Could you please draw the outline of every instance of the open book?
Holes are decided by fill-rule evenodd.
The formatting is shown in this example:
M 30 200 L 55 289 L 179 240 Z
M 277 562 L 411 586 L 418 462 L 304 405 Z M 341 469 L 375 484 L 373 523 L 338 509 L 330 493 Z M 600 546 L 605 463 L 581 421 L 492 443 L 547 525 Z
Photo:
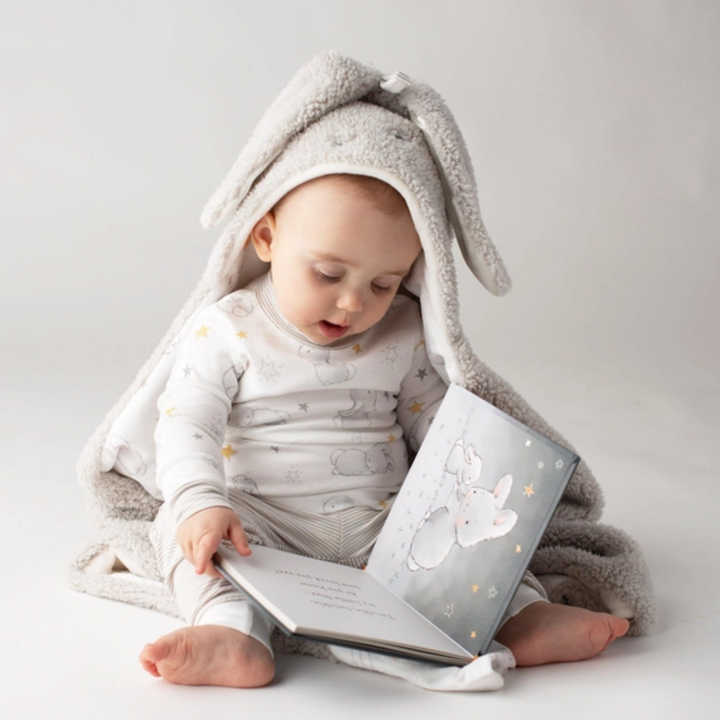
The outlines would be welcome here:
M 253 600 L 283 631 L 299 637 L 446 664 L 465 665 L 488 649 L 544 531 L 580 459 L 574 454 L 455 384 L 448 391 L 388 515 L 365 569 L 358 569 L 254 545 L 251 557 L 241 557 L 230 547 L 222 545 L 214 559 L 219 571 Z

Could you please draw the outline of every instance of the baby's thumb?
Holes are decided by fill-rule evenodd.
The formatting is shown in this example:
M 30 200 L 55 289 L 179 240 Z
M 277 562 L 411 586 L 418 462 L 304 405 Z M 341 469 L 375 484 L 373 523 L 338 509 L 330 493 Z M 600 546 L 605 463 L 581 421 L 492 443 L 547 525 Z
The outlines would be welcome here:
M 247 537 L 238 518 L 236 520 L 231 523 L 228 529 L 228 536 L 233 545 L 240 555 L 247 556 L 252 553 L 248 544 Z

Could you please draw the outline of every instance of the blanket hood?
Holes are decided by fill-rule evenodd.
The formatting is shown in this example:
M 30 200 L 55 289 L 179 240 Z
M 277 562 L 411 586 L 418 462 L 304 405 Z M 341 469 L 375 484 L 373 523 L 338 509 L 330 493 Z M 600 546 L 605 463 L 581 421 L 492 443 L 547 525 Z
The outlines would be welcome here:
M 259 275 L 265 268 L 246 241 L 252 227 L 289 190 L 313 178 L 336 173 L 370 175 L 391 184 L 405 198 L 424 249 L 404 285 L 420 302 L 429 359 L 447 382 L 455 382 L 562 445 L 571 447 L 514 389 L 475 356 L 460 327 L 457 286 L 452 247 L 456 241 L 468 266 L 487 290 L 499 296 L 510 290 L 510 278 L 482 223 L 471 162 L 462 135 L 442 98 L 431 88 L 400 73 L 388 76 L 332 51 L 315 58 L 302 68 L 269 108 L 228 175 L 206 206 L 201 221 L 205 228 L 229 220 L 213 250 L 201 280 L 135 380 L 90 439 L 79 461 L 80 482 L 88 488 L 90 514 L 99 536 L 71 565 L 70 582 L 75 589 L 179 614 L 165 588 L 155 583 L 159 575 L 147 533 L 163 497 L 155 483 L 154 437 L 158 397 L 163 393 L 177 350 L 198 312 Z M 651 584 L 640 550 L 626 534 L 598 523 L 602 508 L 602 493 L 584 461 L 575 473 L 530 568 L 554 578 L 550 599 L 597 609 L 610 609 L 632 619 L 631 635 L 647 632 L 654 620 Z

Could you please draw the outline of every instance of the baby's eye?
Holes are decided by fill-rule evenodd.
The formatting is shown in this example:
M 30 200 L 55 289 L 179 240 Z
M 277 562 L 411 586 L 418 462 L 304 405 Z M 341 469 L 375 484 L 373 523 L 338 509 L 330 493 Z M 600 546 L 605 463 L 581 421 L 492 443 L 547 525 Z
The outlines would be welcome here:
M 334 276 L 328 275 L 317 269 L 316 268 L 315 273 L 320 281 L 330 283 L 334 283 L 338 282 L 341 278 L 341 276 Z
M 384 286 L 373 283 L 372 286 L 373 291 L 379 294 L 387 294 L 393 291 L 393 285 L 388 286 Z

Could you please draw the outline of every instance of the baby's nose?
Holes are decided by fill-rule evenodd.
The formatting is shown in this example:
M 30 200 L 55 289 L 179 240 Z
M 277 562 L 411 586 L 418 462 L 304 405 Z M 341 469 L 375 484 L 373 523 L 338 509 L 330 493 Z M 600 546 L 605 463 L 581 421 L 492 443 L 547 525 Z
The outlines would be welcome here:
M 357 290 L 347 290 L 341 294 L 338 300 L 337 305 L 338 308 L 350 313 L 356 313 L 362 311 L 364 303 L 362 291 Z

